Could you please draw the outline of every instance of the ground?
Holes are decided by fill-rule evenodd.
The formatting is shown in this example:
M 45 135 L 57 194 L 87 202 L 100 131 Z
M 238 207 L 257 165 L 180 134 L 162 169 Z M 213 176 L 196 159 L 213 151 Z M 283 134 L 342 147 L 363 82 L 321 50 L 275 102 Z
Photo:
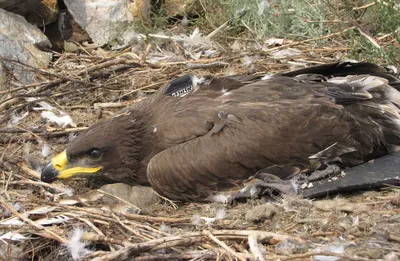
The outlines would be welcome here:
M 273 73 L 300 67 L 335 61 L 338 56 L 345 57 L 349 48 L 332 43 L 330 47 L 314 49 L 310 42 L 293 42 L 286 45 L 271 46 L 263 50 L 234 53 L 208 45 L 177 47 L 175 41 L 163 43 L 163 50 L 170 48 L 168 53 L 160 53 L 151 45 L 148 53 L 146 45 L 134 53 L 131 48 L 115 51 L 99 49 L 90 51 L 81 46 L 79 53 L 55 53 L 51 69 L 36 71 L 40 80 L 38 84 L 24 87 L 22 92 L 15 86 L 6 91 L 8 101 L 2 103 L 0 149 L 0 184 L 0 236 L 1 259 L 8 260 L 19 258 L 30 260 L 132 260 L 134 256 L 139 260 L 274 260 L 395 260 L 400 248 L 400 190 L 394 186 L 378 191 L 365 191 L 329 199 L 312 201 L 294 197 L 278 197 L 267 203 L 260 200 L 253 200 L 231 204 L 213 203 L 175 203 L 162 199 L 150 206 L 141 209 L 140 213 L 128 203 L 118 199 L 113 203 L 104 203 L 104 193 L 92 189 L 90 182 L 82 179 L 47 184 L 39 181 L 39 169 L 54 155 L 63 150 L 70 139 L 85 128 L 97 121 L 108 117 L 118 110 L 150 95 L 172 79 L 190 72 L 198 75 L 259 74 Z M 44 111 L 51 111 L 59 116 L 61 111 L 73 119 L 71 124 L 56 123 L 40 115 Z M 219 49 L 210 57 L 204 57 L 206 51 Z M 28 112 L 25 118 L 17 119 Z

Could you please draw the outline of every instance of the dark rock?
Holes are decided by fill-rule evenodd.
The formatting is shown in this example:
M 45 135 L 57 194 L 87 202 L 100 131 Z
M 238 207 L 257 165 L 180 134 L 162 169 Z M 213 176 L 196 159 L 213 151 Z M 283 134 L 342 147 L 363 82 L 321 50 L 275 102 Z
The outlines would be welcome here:
M 44 26 L 53 22 L 57 20 L 58 14 L 58 7 L 57 0 L 0 0 L 0 8 L 13 13 L 18 14 L 26 18 L 29 23 L 39 26 Z

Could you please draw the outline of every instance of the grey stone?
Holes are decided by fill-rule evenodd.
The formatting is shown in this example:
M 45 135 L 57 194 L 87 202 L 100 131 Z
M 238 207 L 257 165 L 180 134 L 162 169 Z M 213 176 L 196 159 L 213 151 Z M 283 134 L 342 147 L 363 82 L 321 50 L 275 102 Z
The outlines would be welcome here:
M 40 51 L 37 47 L 50 47 L 51 45 L 46 36 L 36 27 L 30 24 L 21 16 L 0 9 L 0 57 L 2 57 L 0 68 L 0 83 L 5 82 L 5 78 L 10 73 L 23 84 L 27 84 L 35 82 L 35 72 L 29 70 L 25 67 L 13 62 L 14 61 L 36 68 L 46 68 L 52 57 L 52 54 Z M 0 86 L 0 90 L 4 87 Z
M 28 23 L 22 16 L 0 9 L 0 33 L 7 36 L 12 39 L 20 42 L 33 44 L 43 46 L 50 46 L 50 42 L 46 37 L 37 27 L 33 25 Z
M 101 187 L 101 191 L 102 190 L 123 199 L 136 206 L 140 208 L 144 208 L 148 207 L 159 200 L 159 198 L 151 187 L 141 186 L 131 186 L 126 184 L 120 183 L 116 183 L 114 184 L 108 184 Z M 109 197 L 108 197 L 107 201 L 111 202 L 115 202 L 115 200 Z
M 123 46 L 138 38 L 138 34 L 133 30 L 134 18 L 133 6 L 136 1 L 124 0 L 99 0 L 95 1 L 89 0 L 64 0 L 66 6 L 76 22 L 85 30 L 94 42 L 99 45 L 110 44 L 117 46 Z

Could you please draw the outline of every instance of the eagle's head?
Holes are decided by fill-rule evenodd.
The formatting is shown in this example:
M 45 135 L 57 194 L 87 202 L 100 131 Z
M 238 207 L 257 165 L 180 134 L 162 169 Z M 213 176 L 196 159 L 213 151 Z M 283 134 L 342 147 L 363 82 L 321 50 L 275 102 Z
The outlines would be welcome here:
M 143 136 L 143 123 L 131 112 L 120 114 L 111 118 L 95 124 L 83 132 L 69 144 L 65 150 L 53 158 L 49 164 L 44 167 L 41 174 L 41 180 L 45 182 L 51 182 L 60 179 L 65 179 L 79 175 L 89 175 L 95 177 L 102 177 L 116 182 L 133 183 L 137 183 L 142 184 L 147 182 L 146 177 L 138 177 L 138 170 L 142 167 L 140 163 L 145 154 L 142 140 Z

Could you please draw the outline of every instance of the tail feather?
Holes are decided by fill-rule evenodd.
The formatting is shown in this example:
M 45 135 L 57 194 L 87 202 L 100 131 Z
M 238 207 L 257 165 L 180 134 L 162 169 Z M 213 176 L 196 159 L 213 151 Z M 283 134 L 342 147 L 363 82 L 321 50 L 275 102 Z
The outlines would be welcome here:
M 363 156 L 374 158 L 382 155 L 400 150 L 400 80 L 393 75 L 384 67 L 368 62 L 355 63 L 349 62 L 337 62 L 303 69 L 281 74 L 282 76 L 295 77 L 301 80 L 303 77 L 306 81 L 319 82 L 327 88 L 321 91 L 334 98 L 336 103 L 345 106 L 348 113 L 353 116 L 359 124 L 355 135 L 355 139 L 364 152 L 368 154 Z M 370 136 L 370 140 L 365 138 Z
M 350 75 L 370 75 L 380 77 L 386 79 L 388 82 L 388 84 L 400 91 L 400 80 L 393 75 L 385 68 L 376 64 L 367 62 L 361 62 L 357 63 L 353 62 L 348 62 L 339 62 L 327 64 L 320 65 L 316 66 L 293 71 L 280 74 L 283 76 L 291 77 L 295 77 L 299 75 L 310 74 L 314 74 L 321 75 L 327 78 L 339 77 L 343 76 L 344 77 Z
M 327 80 L 323 85 L 327 86 L 325 93 L 336 99 L 335 100 L 337 104 L 348 104 L 359 101 L 366 100 L 376 99 L 389 101 L 400 109 L 400 92 L 392 86 L 388 84 L 390 82 L 386 79 L 381 77 L 366 75 L 351 75 L 344 77 L 335 77 Z M 375 101 L 379 103 L 381 102 Z

